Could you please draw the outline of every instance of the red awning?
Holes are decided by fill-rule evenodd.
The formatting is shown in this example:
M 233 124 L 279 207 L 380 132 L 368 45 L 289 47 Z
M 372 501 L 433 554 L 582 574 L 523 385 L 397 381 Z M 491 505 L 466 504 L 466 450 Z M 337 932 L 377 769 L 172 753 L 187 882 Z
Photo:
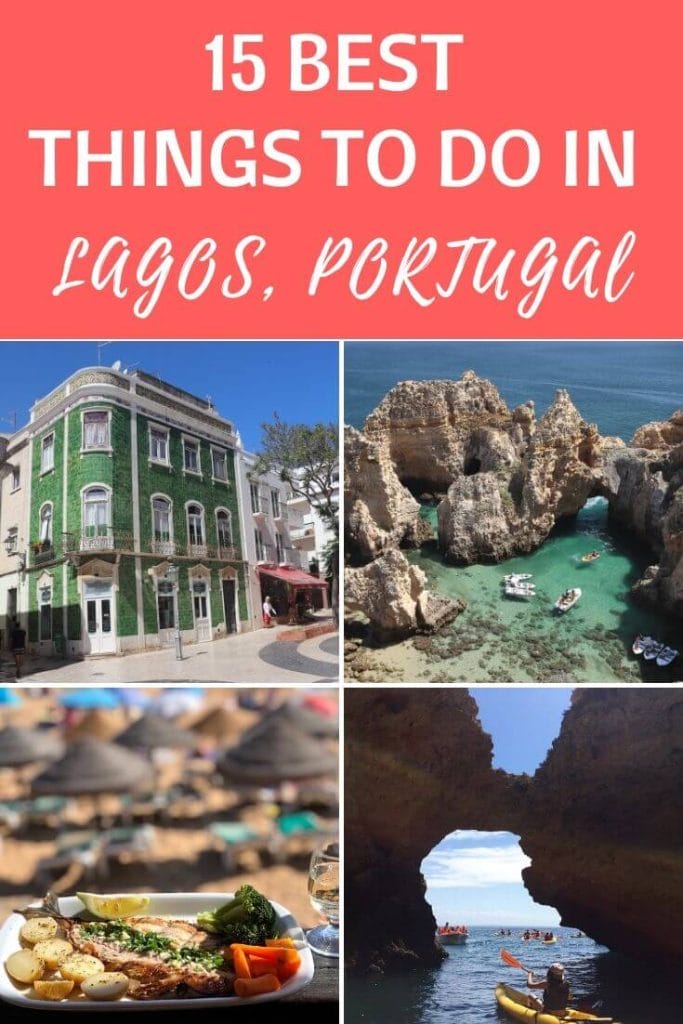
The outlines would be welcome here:
M 314 587 L 327 588 L 327 582 L 300 569 L 280 566 L 282 567 L 258 567 L 258 572 L 263 575 L 267 575 L 284 581 L 289 585 L 296 588 L 305 588 Z

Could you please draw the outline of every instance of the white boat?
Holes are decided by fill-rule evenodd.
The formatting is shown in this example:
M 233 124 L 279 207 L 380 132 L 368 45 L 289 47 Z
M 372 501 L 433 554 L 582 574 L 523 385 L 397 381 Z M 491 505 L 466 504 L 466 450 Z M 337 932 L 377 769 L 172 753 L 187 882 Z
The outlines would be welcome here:
M 515 585 L 518 583 L 530 580 L 533 578 L 533 574 L 509 574 L 503 577 L 503 582 L 507 584 L 508 583 Z
M 655 642 L 653 637 L 637 635 L 633 642 L 632 649 L 634 654 L 638 655 L 642 654 L 645 650 Z
M 559 613 L 564 613 L 576 604 L 582 595 L 582 590 L 579 588 L 570 588 L 561 595 L 555 603 L 554 607 Z
M 677 650 L 665 646 L 656 657 L 656 662 L 659 667 L 666 667 L 672 663 L 677 657 L 679 653 Z
M 532 587 L 507 584 L 504 591 L 505 595 L 511 597 L 519 597 L 527 600 L 536 596 L 534 587 Z
M 662 655 L 667 648 L 662 642 L 654 641 L 644 649 L 643 654 L 644 659 L 650 661 L 657 659 L 661 655 Z

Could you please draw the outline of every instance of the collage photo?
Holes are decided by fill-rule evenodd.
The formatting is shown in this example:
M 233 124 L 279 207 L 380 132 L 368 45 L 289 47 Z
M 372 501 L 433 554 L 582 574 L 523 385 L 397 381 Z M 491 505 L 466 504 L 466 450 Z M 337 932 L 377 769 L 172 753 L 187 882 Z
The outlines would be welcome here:
M 5 1020 L 35 1022 L 43 1011 L 218 1015 L 244 1004 L 255 1022 L 275 1019 L 274 1001 L 306 1020 L 355 1024 L 476 1024 L 487 1022 L 650 1024 L 677 1019 L 683 907 L 680 852 L 683 847 L 683 341 L 333 341 L 3 341 L 0 352 L 13 371 L 0 382 L 0 992 Z

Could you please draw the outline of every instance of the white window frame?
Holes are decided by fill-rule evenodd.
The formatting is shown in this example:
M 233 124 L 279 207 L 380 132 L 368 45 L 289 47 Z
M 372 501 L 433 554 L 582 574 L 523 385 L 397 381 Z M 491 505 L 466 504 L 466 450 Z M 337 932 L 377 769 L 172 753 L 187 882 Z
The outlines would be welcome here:
M 174 553 L 175 549 L 174 526 L 174 521 L 173 510 L 174 504 L 172 498 L 168 495 L 160 492 L 156 492 L 150 496 L 151 526 L 151 543 L 152 549 L 155 553 L 160 554 L 164 553 L 162 546 L 168 545 L 168 553 Z M 157 539 L 155 525 L 155 514 L 154 501 L 160 499 L 168 502 L 169 507 L 168 511 L 169 519 L 169 536 L 168 540 Z
M 87 454 L 93 452 L 104 452 L 108 454 L 113 454 L 111 429 L 112 423 L 112 414 L 111 409 L 102 407 L 103 408 L 89 408 L 81 411 L 81 445 L 80 454 Z M 90 413 L 104 413 L 107 417 L 107 443 L 104 445 L 90 446 L 86 445 L 85 428 L 85 417 Z
M 201 444 L 199 439 L 190 435 L 183 434 L 182 437 L 183 464 L 182 469 L 183 473 L 199 477 L 203 476 L 201 460 Z M 196 448 L 197 462 L 197 469 L 188 468 L 186 464 L 185 458 L 186 444 Z
M 232 515 L 230 510 L 224 507 L 217 507 L 214 512 L 216 528 L 216 532 L 217 546 L 220 551 L 226 548 L 235 548 Z M 229 543 L 225 545 L 222 544 L 219 529 L 219 514 L 223 514 L 227 517 L 229 536 Z
M 47 542 L 50 546 L 53 544 L 54 528 L 54 507 L 52 502 L 48 501 L 42 504 L 39 510 L 39 525 L 38 540 L 41 544 Z M 50 509 L 48 537 L 43 538 L 43 514 L 46 509 Z
M 148 425 L 148 460 L 151 464 L 170 467 L 170 429 L 162 425 L 151 422 Z M 162 434 L 165 436 L 166 450 L 166 460 L 158 458 L 153 455 L 152 444 L 152 433 Z
M 262 532 L 257 526 L 254 530 L 256 557 L 256 562 L 261 562 L 266 561 L 266 547 Z
M 37 581 L 38 630 L 38 639 L 40 643 L 53 641 L 53 615 L 52 611 L 53 607 L 54 589 L 53 581 L 51 577 L 49 583 L 45 583 L 44 576 Z M 42 608 L 46 606 L 50 608 L 50 633 L 47 637 L 42 635 Z M 49 601 L 43 601 L 43 591 L 49 590 Z
M 278 565 L 285 561 L 285 551 L 284 544 L 282 536 L 278 531 L 275 535 L 276 553 L 276 557 Z
M 210 449 L 211 455 L 211 472 L 213 481 L 224 484 L 229 485 L 228 460 L 228 454 L 227 450 L 212 445 Z M 214 456 L 218 455 L 222 457 L 225 474 L 224 478 L 215 476 Z
M 100 490 L 104 492 L 106 496 L 107 517 L 106 528 L 106 533 L 102 534 L 98 533 L 92 535 L 96 538 L 104 537 L 110 538 L 112 534 L 113 525 L 112 521 L 113 517 L 113 492 L 109 485 L 99 482 L 92 482 L 81 488 L 81 537 L 84 538 L 88 537 L 87 531 L 86 514 L 87 497 L 88 493 L 94 490 Z
M 281 517 L 282 509 L 282 504 L 279 489 L 270 487 L 270 497 L 271 511 L 274 519 Z
M 204 548 L 207 546 L 206 525 L 206 518 L 204 506 L 198 501 L 194 500 L 187 502 L 185 506 L 185 514 L 188 550 L 193 548 L 196 549 Z M 202 539 L 198 542 L 192 540 L 190 530 L 190 507 L 196 507 L 200 509 L 200 524 Z
M 250 481 L 249 488 L 250 486 L 250 503 L 252 514 L 256 514 L 263 511 L 262 506 L 260 485 L 258 482 Z
M 55 465 L 55 432 L 54 430 L 42 436 L 40 443 L 40 467 L 41 465 L 40 474 L 41 476 L 54 471 Z M 51 440 L 52 444 L 52 464 L 46 467 L 44 461 L 46 443 Z
M 8 553 L 10 556 L 15 554 L 18 552 L 19 544 L 19 533 L 18 526 L 13 526 L 8 528 L 8 538 L 12 540 L 13 542 Z
M 21 467 L 18 463 L 12 466 L 11 479 L 11 493 L 14 493 L 21 488 Z

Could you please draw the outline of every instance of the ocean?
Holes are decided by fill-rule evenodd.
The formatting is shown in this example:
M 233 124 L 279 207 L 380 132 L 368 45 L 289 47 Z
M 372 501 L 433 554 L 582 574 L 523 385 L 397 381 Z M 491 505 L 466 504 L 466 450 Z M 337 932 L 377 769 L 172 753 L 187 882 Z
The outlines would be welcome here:
M 574 998 L 573 1005 L 595 1006 L 592 1012 L 612 1017 L 623 1024 L 659 1024 L 680 1019 L 680 995 L 671 972 L 610 952 L 590 939 L 572 939 L 573 928 L 552 929 L 558 937 L 557 945 L 545 946 L 537 941 L 523 942 L 520 937 L 523 927 L 512 929 L 513 937 L 499 937 L 496 928 L 472 927 L 466 945 L 450 947 L 448 958 L 440 968 L 397 974 L 347 978 L 345 988 L 345 1024 L 480 1024 L 511 1021 L 497 1006 L 493 994 L 499 980 L 525 991 L 526 976 L 522 971 L 505 966 L 499 956 L 503 947 L 539 977 L 554 960 L 564 964 Z
M 562 681 L 599 682 L 667 682 L 680 680 L 682 657 L 666 670 L 631 654 L 632 638 L 639 632 L 680 648 L 680 624 L 633 603 L 628 591 L 649 563 L 649 550 L 609 525 L 607 501 L 593 497 L 575 519 L 561 523 L 537 552 L 495 565 L 474 565 L 462 569 L 444 564 L 435 546 L 405 552 L 408 559 L 425 571 L 432 591 L 465 600 L 467 609 L 437 637 L 416 649 L 411 639 L 382 649 L 376 655 L 378 666 L 387 669 L 387 680 L 481 683 Z M 566 387 L 585 418 L 596 423 L 601 433 L 629 439 L 640 424 L 667 417 L 683 404 L 683 344 L 675 343 L 417 343 L 355 343 L 346 345 L 345 420 L 358 427 L 396 381 L 407 379 L 458 378 L 468 367 L 494 382 L 510 406 L 533 398 L 539 416 L 551 401 L 556 387 Z M 537 594 L 530 602 L 504 597 L 501 578 L 508 573 L 531 573 Z M 562 617 L 553 613 L 553 603 L 569 586 L 582 588 L 581 601 Z M 581 554 L 598 549 L 601 558 L 592 564 L 581 563 Z M 436 507 L 423 507 L 423 515 L 436 526 Z

